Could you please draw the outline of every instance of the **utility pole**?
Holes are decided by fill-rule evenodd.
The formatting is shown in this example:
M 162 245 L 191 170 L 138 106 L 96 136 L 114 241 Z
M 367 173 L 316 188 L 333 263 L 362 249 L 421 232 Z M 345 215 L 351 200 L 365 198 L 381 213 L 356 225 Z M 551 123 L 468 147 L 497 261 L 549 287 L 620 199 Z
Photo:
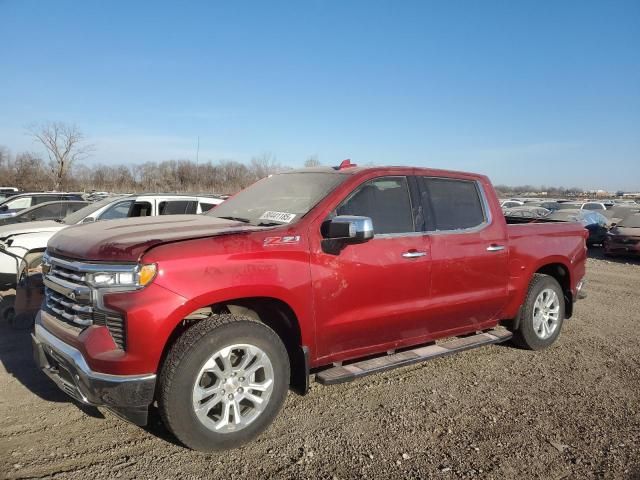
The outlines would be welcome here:
M 199 152 L 200 142 L 200 138 L 198 135 L 197 140 L 196 163 L 196 188 L 199 192 L 200 188 L 199 169 Z

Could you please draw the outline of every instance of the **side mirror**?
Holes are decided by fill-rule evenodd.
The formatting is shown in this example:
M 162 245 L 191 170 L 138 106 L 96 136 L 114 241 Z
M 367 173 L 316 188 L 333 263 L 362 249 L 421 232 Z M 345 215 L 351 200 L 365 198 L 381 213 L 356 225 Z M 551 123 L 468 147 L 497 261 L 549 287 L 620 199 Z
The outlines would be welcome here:
M 3 205 L 1 206 L 0 207 L 0 211 L 6 211 L 8 210 L 8 206 L 7 205 Z
M 95 221 L 95 218 L 91 217 L 85 217 L 87 218 L 83 219 L 81 223 L 91 223 Z
M 364 243 L 374 237 L 374 231 L 371 218 L 360 216 L 350 216 L 345 215 L 338 216 L 326 221 L 322 225 L 322 234 L 325 239 L 338 240 L 348 243 Z

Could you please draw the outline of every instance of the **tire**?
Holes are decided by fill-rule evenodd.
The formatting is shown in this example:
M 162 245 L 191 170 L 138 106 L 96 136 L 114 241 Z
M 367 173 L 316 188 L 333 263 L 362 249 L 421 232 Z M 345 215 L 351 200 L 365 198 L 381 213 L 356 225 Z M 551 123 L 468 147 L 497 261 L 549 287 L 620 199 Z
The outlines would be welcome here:
M 560 285 L 553 277 L 541 274 L 535 274 L 529 286 L 525 301 L 520 310 L 517 321 L 518 328 L 514 332 L 513 342 L 524 349 L 539 350 L 547 348 L 555 342 L 559 335 L 565 318 L 565 307 L 564 294 Z M 539 308 L 544 305 L 548 310 Z M 553 301 L 552 305 L 547 307 L 548 303 Z
M 181 335 L 171 348 L 161 369 L 158 388 L 158 402 L 159 412 L 165 425 L 185 446 L 197 450 L 210 452 L 235 448 L 255 438 L 270 425 L 282 407 L 288 391 L 290 375 L 289 357 L 283 343 L 276 333 L 264 324 L 246 317 L 222 314 L 212 316 L 195 324 Z

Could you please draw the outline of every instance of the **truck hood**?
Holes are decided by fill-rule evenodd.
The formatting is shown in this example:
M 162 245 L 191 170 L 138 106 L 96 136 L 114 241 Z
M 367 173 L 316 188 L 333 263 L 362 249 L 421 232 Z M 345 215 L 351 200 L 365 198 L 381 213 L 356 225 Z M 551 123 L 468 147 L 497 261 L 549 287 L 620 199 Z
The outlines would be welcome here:
M 0 239 L 7 238 L 11 236 L 25 234 L 29 233 L 44 232 L 48 231 L 53 232 L 60 230 L 68 226 L 51 220 L 47 221 L 38 221 L 12 224 L 0 226 Z
M 263 230 L 269 227 L 258 227 L 239 222 L 222 219 L 207 215 L 172 215 L 161 217 L 147 217 L 105 221 L 68 227 L 54 235 L 48 243 L 47 250 L 53 255 L 83 260 L 119 262 L 136 262 L 149 249 L 159 245 L 176 241 Z

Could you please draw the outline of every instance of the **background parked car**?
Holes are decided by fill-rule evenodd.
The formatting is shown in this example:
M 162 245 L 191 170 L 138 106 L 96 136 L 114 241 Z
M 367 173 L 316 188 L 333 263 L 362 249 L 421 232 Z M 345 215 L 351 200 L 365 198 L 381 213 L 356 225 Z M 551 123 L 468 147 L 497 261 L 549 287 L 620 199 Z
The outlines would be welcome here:
M 506 200 L 502 202 L 501 201 L 501 206 L 503 209 L 516 207 L 524 205 L 524 203 L 520 201 L 514 200 Z
M 640 205 L 628 204 L 618 204 L 610 209 L 602 213 L 608 220 L 610 225 L 612 226 L 619 223 L 624 219 L 632 214 L 640 212 Z
M 603 211 L 607 210 L 607 209 L 604 203 L 600 202 L 586 202 L 582 204 L 581 209 L 584 210 L 599 211 Z
M 85 201 L 80 194 L 60 193 L 51 193 L 43 192 L 41 193 L 25 193 L 16 195 L 4 200 L 0 204 L 0 218 L 16 215 L 18 212 L 39 204 L 54 201 L 70 200 Z
M 0 250 L 0 289 L 7 285 L 15 285 L 17 272 L 16 257 L 25 257 L 31 252 L 42 252 L 46 247 L 48 240 L 58 231 L 68 226 L 102 220 L 124 219 L 130 217 L 182 214 L 195 214 L 207 211 L 223 201 L 215 197 L 169 194 L 143 194 L 145 195 L 123 196 L 110 198 L 89 205 L 64 218 L 62 222 L 50 221 L 42 221 L 0 226 L 0 246 L 4 251 Z
M 622 220 L 610 230 L 603 244 L 606 255 L 640 255 L 640 213 L 633 213 Z
M 46 220 L 60 220 L 88 205 L 88 201 L 55 201 L 43 203 L 21 211 L 13 216 L 0 218 L 0 225 L 6 225 L 10 224 Z
M 569 222 L 580 222 L 589 232 L 589 236 L 587 240 L 587 246 L 592 246 L 596 244 L 602 244 L 606 237 L 608 230 L 608 225 L 607 218 L 603 215 L 596 211 L 573 209 L 562 209 L 551 213 L 546 218 L 547 220 Z
M 508 217 L 513 220 L 520 218 L 524 221 L 527 222 L 533 219 L 545 218 L 552 212 L 545 208 L 539 206 L 533 205 L 524 205 L 522 206 L 517 206 L 512 208 L 504 209 L 503 210 L 505 217 Z M 511 223 L 517 223 L 512 221 Z

